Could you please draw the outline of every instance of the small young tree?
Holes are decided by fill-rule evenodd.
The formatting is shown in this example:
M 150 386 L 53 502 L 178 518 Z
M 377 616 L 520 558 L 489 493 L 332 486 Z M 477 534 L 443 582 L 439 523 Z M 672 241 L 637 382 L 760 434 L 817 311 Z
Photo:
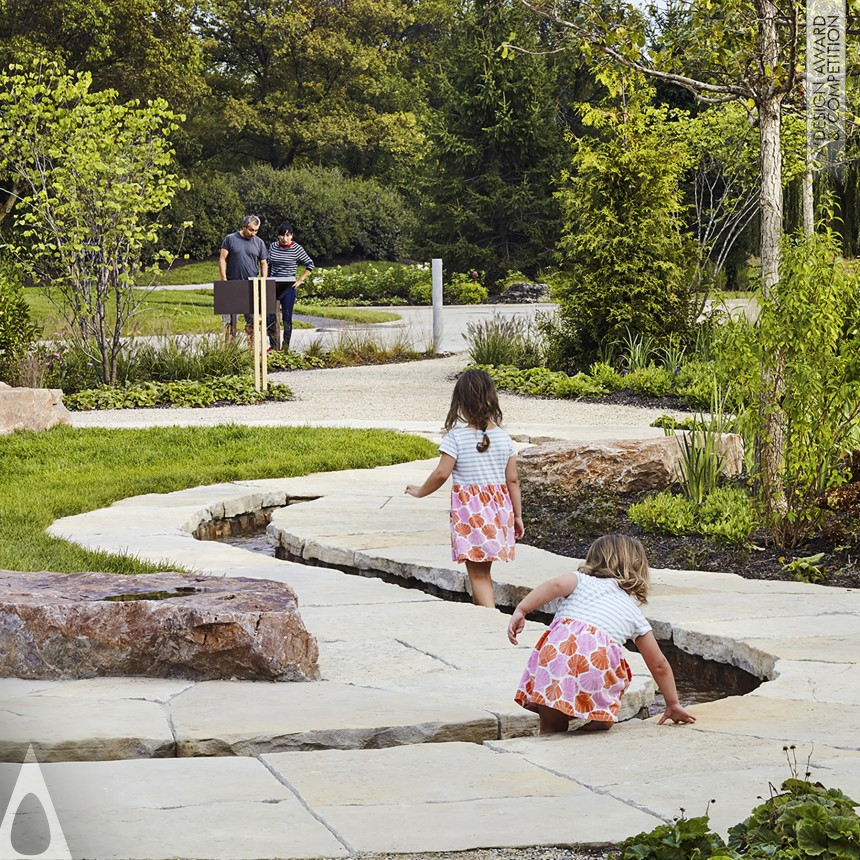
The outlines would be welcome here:
M 571 167 L 559 195 L 565 217 L 565 233 L 560 245 L 570 276 L 567 286 L 559 290 L 560 316 L 575 364 L 586 365 L 595 359 L 601 345 L 622 339 L 627 332 L 660 337 L 688 332 L 692 321 L 693 252 L 691 239 L 683 234 L 681 179 L 689 165 L 689 152 L 667 130 L 667 111 L 646 104 L 650 91 L 636 92 L 626 81 L 613 107 L 592 109 L 583 106 L 583 122 L 599 136 L 576 139 Z
M 772 431 L 773 421 L 768 409 L 781 410 L 781 470 L 777 478 L 785 489 L 785 505 L 779 508 L 764 505 L 765 521 L 776 546 L 792 548 L 822 524 L 826 511 L 819 505 L 823 493 L 846 480 L 839 463 L 856 447 L 860 412 L 860 301 L 857 277 L 850 273 L 840 259 L 841 248 L 833 232 L 800 236 L 785 240 L 781 254 L 781 278 L 773 290 L 763 298 L 760 316 L 754 325 L 740 323 L 725 327 L 718 365 L 734 404 L 751 436 L 758 438 Z
M 178 119 L 163 102 L 117 104 L 115 91 L 92 92 L 90 75 L 64 72 L 54 64 L 35 63 L 28 71 L 16 65 L 0 75 L 0 172 L 18 183 L 12 230 L 4 230 L 6 241 L 27 276 L 47 287 L 48 294 L 69 323 L 71 338 L 91 356 L 106 384 L 115 384 L 123 328 L 141 303 L 133 288 L 143 269 L 142 250 L 158 240 L 157 216 L 184 184 L 171 170 L 174 156 L 168 141 Z

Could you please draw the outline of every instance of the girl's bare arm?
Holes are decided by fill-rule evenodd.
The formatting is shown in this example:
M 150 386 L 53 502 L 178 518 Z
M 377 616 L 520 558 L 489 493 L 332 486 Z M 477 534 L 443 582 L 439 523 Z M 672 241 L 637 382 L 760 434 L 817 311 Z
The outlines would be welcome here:
M 693 723 L 697 718 L 680 706 L 673 672 L 670 665 L 663 654 L 653 633 L 650 631 L 634 640 L 637 647 L 666 702 L 666 709 L 657 724 L 662 724 L 669 720 L 678 723 Z
M 522 516 L 521 493 L 518 477 L 516 457 L 515 454 L 507 461 L 505 477 L 512 504 L 515 520 L 514 533 L 515 539 L 519 540 L 524 536 L 524 526 Z
M 450 476 L 452 472 L 456 461 L 451 455 L 442 453 L 438 466 L 431 473 L 422 485 L 407 485 L 405 491 L 408 495 L 418 498 L 426 496 L 434 492 L 442 486 Z
M 524 627 L 525 618 L 528 613 L 559 597 L 566 597 L 574 591 L 580 581 L 577 573 L 562 575 L 543 583 L 531 591 L 517 606 L 508 625 L 508 636 L 510 643 L 517 645 L 517 637 Z

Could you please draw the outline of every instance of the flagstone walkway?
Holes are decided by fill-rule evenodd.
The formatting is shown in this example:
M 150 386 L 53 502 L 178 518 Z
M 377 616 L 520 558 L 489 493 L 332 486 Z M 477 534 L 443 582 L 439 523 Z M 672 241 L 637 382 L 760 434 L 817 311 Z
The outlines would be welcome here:
M 111 678 L 64 682 L 0 680 L 0 795 L 8 797 L 28 744 L 33 744 L 73 858 L 218 858 L 345 857 L 357 852 L 438 852 L 482 847 L 612 843 L 680 814 L 702 814 L 712 797 L 711 818 L 720 830 L 743 818 L 769 784 L 790 776 L 782 747 L 792 744 L 814 778 L 860 796 L 860 667 L 860 594 L 797 583 L 748 581 L 730 574 L 655 571 L 653 595 L 645 610 L 659 636 L 692 653 L 736 665 L 769 680 L 751 694 L 695 706 L 695 726 L 657 726 L 654 720 L 628 720 L 606 734 L 536 738 L 533 718 L 510 701 L 519 673 L 542 625 L 531 623 L 519 649 L 505 641 L 506 615 L 324 566 L 393 571 L 455 593 L 464 590 L 463 574 L 448 559 L 444 492 L 419 501 L 403 495 L 402 487 L 428 471 L 431 461 L 367 470 L 220 485 L 131 499 L 55 523 L 50 532 L 92 548 L 172 561 L 208 575 L 262 577 L 287 582 L 298 592 L 303 620 L 320 641 L 322 681 L 309 683 L 192 682 Z M 269 527 L 271 538 L 323 567 L 289 563 L 191 536 L 200 522 L 291 500 L 316 498 L 281 509 Z M 573 563 L 533 548 L 520 547 L 516 563 L 497 566 L 497 599 L 510 607 L 527 588 Z M 649 700 L 653 686 L 634 654 L 635 686 L 627 698 L 627 717 Z

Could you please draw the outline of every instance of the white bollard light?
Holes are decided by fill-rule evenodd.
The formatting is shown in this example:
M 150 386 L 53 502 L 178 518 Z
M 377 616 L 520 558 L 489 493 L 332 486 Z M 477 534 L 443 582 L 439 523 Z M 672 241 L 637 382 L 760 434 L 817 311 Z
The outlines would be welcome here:
M 433 258 L 431 262 L 432 284 L 432 314 L 433 348 L 437 353 L 441 351 L 441 347 L 443 332 L 442 310 L 443 300 L 442 271 L 442 258 Z

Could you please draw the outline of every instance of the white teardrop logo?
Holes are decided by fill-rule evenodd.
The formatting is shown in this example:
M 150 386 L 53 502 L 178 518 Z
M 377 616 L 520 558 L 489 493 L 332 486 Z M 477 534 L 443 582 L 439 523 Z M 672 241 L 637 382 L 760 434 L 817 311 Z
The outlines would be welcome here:
M 73 860 L 40 768 L 31 744 L 20 771 L 0 827 L 0 860 L 31 860 L 35 858 L 42 860 Z M 15 823 L 20 810 L 21 818 Z

